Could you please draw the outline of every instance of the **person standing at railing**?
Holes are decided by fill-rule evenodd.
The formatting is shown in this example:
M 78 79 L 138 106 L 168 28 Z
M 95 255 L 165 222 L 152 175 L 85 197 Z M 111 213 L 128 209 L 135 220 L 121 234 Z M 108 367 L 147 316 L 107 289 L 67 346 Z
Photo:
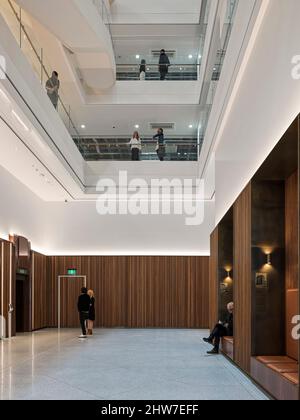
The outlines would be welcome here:
M 146 79 L 146 60 L 143 59 L 141 62 L 140 69 L 140 79 L 141 81 L 145 81 Z
M 160 53 L 159 64 L 160 80 L 166 80 L 166 75 L 168 74 L 170 63 L 168 56 L 163 48 Z
M 55 71 L 54 70 L 51 77 L 46 83 L 46 88 L 48 96 L 52 103 L 56 110 L 58 107 L 59 94 L 60 82 L 58 76 L 59 76 L 57 72 Z
M 164 161 L 166 150 L 164 134 L 164 130 L 161 128 L 159 128 L 156 135 L 152 138 L 157 140 L 157 144 L 156 149 L 157 154 L 160 161 Z
M 132 161 L 139 161 L 140 159 L 140 153 L 142 149 L 142 145 L 140 137 L 138 132 L 136 131 L 135 131 L 131 140 L 129 143 L 130 147 L 131 145 Z

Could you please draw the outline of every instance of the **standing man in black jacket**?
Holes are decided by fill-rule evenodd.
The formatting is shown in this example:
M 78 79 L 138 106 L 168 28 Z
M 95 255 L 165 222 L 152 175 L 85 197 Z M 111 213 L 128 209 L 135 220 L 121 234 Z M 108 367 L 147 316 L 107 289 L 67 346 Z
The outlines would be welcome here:
M 212 355 L 219 354 L 219 350 L 220 342 L 221 338 L 226 336 L 231 337 L 233 337 L 234 333 L 234 314 L 233 316 L 234 308 L 234 303 L 232 302 L 227 305 L 228 314 L 224 322 L 220 322 L 216 325 L 209 338 L 203 338 L 204 342 L 208 343 L 214 346 L 214 347 L 211 351 L 207 352 L 207 354 Z
M 169 70 L 170 62 L 168 57 L 164 49 L 162 49 L 160 53 L 159 65 L 160 79 L 161 80 L 165 80 Z
M 78 299 L 78 304 L 77 304 L 79 315 L 82 332 L 82 335 L 78 338 L 85 338 L 87 337 L 86 330 L 86 323 L 89 318 L 89 314 L 91 302 L 90 296 L 88 295 L 88 291 L 85 287 L 81 289 L 81 294 Z

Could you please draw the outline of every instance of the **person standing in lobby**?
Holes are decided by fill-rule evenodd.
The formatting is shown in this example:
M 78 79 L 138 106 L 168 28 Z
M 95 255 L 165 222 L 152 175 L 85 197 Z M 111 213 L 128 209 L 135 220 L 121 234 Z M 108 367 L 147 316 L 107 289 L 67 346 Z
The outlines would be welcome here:
M 78 338 L 85 338 L 87 337 L 86 324 L 87 320 L 88 322 L 89 316 L 91 303 L 91 299 L 89 295 L 88 296 L 88 292 L 87 288 L 83 287 L 81 290 L 81 294 L 78 299 L 78 304 L 77 304 L 79 315 L 80 323 L 82 331 L 82 335 Z
M 88 292 L 88 294 L 90 298 L 90 305 L 88 323 L 88 335 L 91 336 L 93 335 L 93 327 L 95 319 L 95 302 L 94 291 L 90 289 Z

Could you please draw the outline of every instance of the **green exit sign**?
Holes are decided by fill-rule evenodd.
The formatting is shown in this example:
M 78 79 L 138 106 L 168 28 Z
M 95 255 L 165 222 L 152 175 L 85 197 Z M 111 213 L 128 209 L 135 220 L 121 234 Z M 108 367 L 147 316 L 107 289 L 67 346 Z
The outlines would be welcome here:
M 77 269 L 71 268 L 73 269 L 68 269 L 68 275 L 72 276 L 76 276 L 77 274 Z

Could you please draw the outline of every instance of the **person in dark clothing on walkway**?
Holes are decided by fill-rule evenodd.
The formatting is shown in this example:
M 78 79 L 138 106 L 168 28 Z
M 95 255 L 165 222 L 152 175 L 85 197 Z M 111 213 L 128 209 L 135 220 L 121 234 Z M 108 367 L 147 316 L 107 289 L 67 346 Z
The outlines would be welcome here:
M 160 79 L 161 80 L 166 80 L 166 75 L 168 74 L 170 63 L 169 59 L 164 49 L 162 49 L 160 53 L 159 65 Z
M 60 83 L 60 82 L 58 78 L 59 74 L 55 71 L 53 71 L 51 78 L 46 82 L 46 86 L 47 94 L 52 103 L 56 110 L 58 107 Z
M 161 128 L 159 128 L 156 135 L 153 138 L 154 140 L 157 139 L 157 144 L 156 149 L 158 157 L 160 161 L 164 161 L 166 149 L 165 142 L 164 134 L 164 130 Z
M 77 304 L 82 332 L 82 335 L 78 338 L 85 338 L 87 337 L 86 326 L 86 322 L 88 321 L 91 302 L 90 296 L 88 295 L 88 291 L 85 287 L 81 289 L 81 294 L 78 299 L 78 304 Z
M 214 346 L 214 347 L 211 351 L 207 352 L 207 354 L 214 355 L 219 353 L 220 341 L 222 337 L 229 336 L 227 337 L 232 337 L 234 333 L 234 318 L 233 314 L 234 310 L 234 303 L 230 302 L 227 306 L 228 314 L 225 321 L 223 322 L 219 322 L 215 327 L 211 334 L 208 338 L 203 338 L 204 342 L 208 343 Z
M 93 335 L 93 330 L 95 318 L 96 318 L 95 313 L 95 302 L 94 291 L 90 289 L 88 292 L 88 294 L 90 298 L 90 305 L 88 323 L 88 334 L 89 336 Z

